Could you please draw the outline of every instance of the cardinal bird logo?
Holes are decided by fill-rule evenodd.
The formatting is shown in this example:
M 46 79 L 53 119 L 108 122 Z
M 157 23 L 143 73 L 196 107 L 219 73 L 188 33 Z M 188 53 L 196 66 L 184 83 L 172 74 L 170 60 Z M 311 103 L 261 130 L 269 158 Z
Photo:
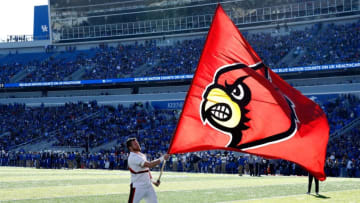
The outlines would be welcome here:
M 291 116 L 292 120 L 290 128 L 285 132 L 280 133 L 252 143 L 246 143 L 239 145 L 242 138 L 243 131 L 249 128 L 246 123 L 251 120 L 246 116 L 249 111 L 246 107 L 251 100 L 251 91 L 244 81 L 250 76 L 241 76 L 237 78 L 230 72 L 243 68 L 248 68 L 248 66 L 241 64 L 232 64 L 219 68 L 216 72 L 212 83 L 207 86 L 202 96 L 200 112 L 203 124 L 208 124 L 213 128 L 231 136 L 231 139 L 227 146 L 228 147 L 243 149 L 251 147 L 258 146 L 277 141 L 288 137 L 296 132 L 296 119 L 294 107 L 291 101 L 285 98 L 288 103 L 291 110 Z M 256 67 L 252 69 L 260 69 Z

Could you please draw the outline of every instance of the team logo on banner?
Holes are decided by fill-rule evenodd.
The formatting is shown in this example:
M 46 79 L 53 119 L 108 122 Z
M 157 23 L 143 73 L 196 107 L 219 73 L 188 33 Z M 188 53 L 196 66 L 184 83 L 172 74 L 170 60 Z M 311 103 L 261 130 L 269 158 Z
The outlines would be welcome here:
M 212 83 L 208 85 L 203 94 L 200 110 L 201 117 L 204 124 L 208 124 L 214 129 L 226 134 L 230 135 L 231 139 L 229 143 L 226 147 L 238 148 L 244 150 L 248 148 L 254 148 L 288 139 L 296 133 L 297 128 L 296 123 L 297 119 L 293 103 L 286 97 L 284 97 L 289 106 L 291 114 L 289 117 L 291 118 L 291 123 L 287 131 L 283 132 L 252 142 L 240 144 L 243 132 L 243 131 L 248 129 L 247 122 L 251 120 L 247 115 L 250 110 L 246 108 L 251 100 L 251 90 L 246 83 L 246 79 L 251 76 L 246 75 L 244 76 L 239 76 L 239 74 L 234 74 L 237 69 L 250 68 L 243 64 L 232 64 L 219 68 L 215 75 Z M 256 67 L 256 69 L 262 68 L 266 71 L 267 69 L 260 64 L 260 67 Z

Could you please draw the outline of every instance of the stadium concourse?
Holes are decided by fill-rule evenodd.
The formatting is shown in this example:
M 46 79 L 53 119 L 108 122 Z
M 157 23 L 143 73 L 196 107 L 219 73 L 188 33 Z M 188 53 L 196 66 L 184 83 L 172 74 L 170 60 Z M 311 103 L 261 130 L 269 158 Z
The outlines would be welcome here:
M 27 107 L 23 104 L 0 105 L 1 125 L 0 150 L 0 166 L 9 166 L 47 168 L 127 169 L 127 151 L 124 144 L 127 138 L 136 136 L 142 144 L 143 150 L 151 160 L 166 152 L 179 115 L 179 110 L 155 110 L 148 103 L 142 104 L 135 103 L 128 107 L 99 105 L 94 101 L 89 103 L 68 103 L 63 106 L 51 107 Z M 213 151 L 172 156 L 166 166 L 166 170 L 173 171 L 178 171 L 212 173 L 243 173 L 253 175 L 271 174 L 294 175 L 302 175 L 307 174 L 300 167 L 290 162 L 279 160 L 267 160 L 257 157 L 247 156 L 221 151 Z M 356 127 L 346 134 L 329 140 L 328 150 L 325 170 L 328 176 L 353 177 L 360 177 L 360 128 Z M 339 96 L 328 101 L 318 101 L 327 114 L 332 134 L 360 116 L 360 99 L 352 94 Z M 84 151 L 65 152 L 61 151 L 40 151 L 35 152 L 25 151 L 20 148 L 16 151 L 7 151 L 18 145 L 39 137 L 53 143 L 54 146 L 85 147 L 92 148 L 115 140 L 118 144 L 110 149 L 104 149 L 89 154 Z M 77 122 L 73 122 L 82 117 L 87 118 Z
M 8 83 L 18 72 L 26 70 L 26 75 L 16 82 L 42 82 L 74 80 L 71 75 L 85 67 L 79 79 L 100 79 L 147 76 L 188 74 L 194 73 L 204 42 L 204 37 L 201 38 L 179 41 L 171 45 L 157 45 L 156 40 L 149 40 L 144 43 L 136 42 L 109 46 L 105 44 L 86 50 L 78 50 L 71 46 L 62 51 L 58 51 L 54 46 L 46 47 L 42 53 L 20 53 L 11 51 L 6 55 L 0 56 L 0 83 Z M 272 68 L 281 68 L 316 65 L 359 62 L 360 32 L 360 21 L 350 23 L 336 24 L 314 24 L 302 29 L 294 29 L 287 27 L 285 34 L 275 35 L 265 32 L 244 32 L 245 37 L 268 66 Z M 295 60 L 285 60 L 285 56 L 291 51 Z M 150 67 L 143 72 L 144 66 Z

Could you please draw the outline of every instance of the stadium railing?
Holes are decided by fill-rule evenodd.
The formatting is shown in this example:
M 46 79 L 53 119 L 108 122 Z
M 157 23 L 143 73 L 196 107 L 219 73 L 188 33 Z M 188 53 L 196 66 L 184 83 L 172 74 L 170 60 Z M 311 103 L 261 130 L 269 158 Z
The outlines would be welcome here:
M 160 34 L 178 32 L 193 32 L 206 31 L 209 27 L 212 20 L 212 14 L 196 15 L 160 19 L 147 20 L 132 22 L 122 22 L 122 23 L 72 27 L 65 29 L 61 28 L 57 31 L 53 31 L 53 40 L 56 42 L 84 39 L 99 39 L 109 37 L 141 36 L 145 34 Z M 260 8 L 245 10 L 242 15 L 237 12 L 227 12 L 237 26 L 241 26 L 254 24 L 255 25 L 262 25 L 286 21 L 288 22 L 293 21 L 314 19 L 315 18 L 340 16 L 356 14 L 360 12 L 360 2 L 351 0 L 335 1 L 325 0 L 319 1 L 310 1 L 271 7 Z M 57 23 L 65 25 L 66 19 L 60 19 Z M 121 14 L 114 14 L 119 16 L 132 14 L 130 13 L 123 13 Z M 225 5 L 235 1 L 227 1 L 222 3 Z

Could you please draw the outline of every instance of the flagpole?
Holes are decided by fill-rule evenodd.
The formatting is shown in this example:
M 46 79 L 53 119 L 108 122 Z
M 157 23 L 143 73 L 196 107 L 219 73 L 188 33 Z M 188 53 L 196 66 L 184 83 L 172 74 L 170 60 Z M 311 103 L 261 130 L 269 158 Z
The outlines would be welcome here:
M 166 159 L 165 161 L 164 159 L 163 164 L 161 168 L 159 176 L 157 180 L 157 182 L 160 182 L 161 177 L 163 173 L 164 167 L 166 163 Z

